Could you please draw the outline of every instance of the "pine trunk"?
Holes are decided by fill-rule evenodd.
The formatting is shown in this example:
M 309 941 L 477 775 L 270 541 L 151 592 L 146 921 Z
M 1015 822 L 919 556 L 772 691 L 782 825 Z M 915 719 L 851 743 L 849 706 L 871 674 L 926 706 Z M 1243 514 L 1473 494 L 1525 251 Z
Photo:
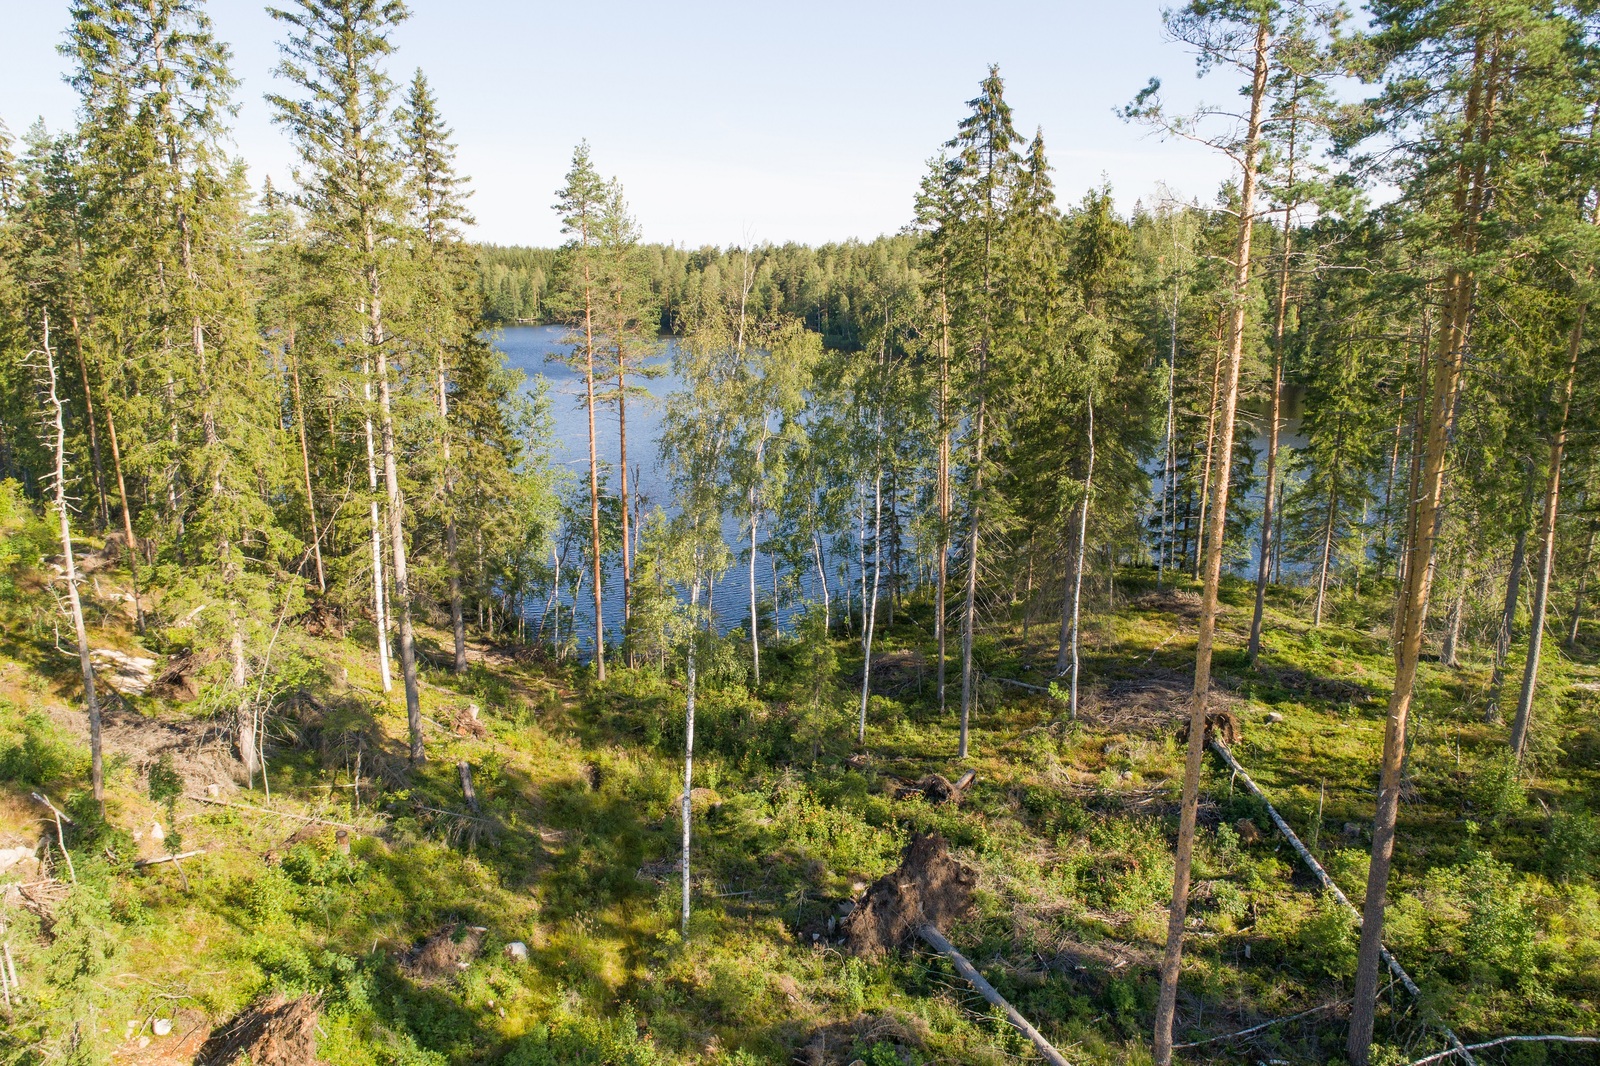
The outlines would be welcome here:
M 1257 178 L 1257 168 L 1263 104 L 1267 87 L 1270 23 L 1264 14 L 1256 31 L 1251 103 L 1242 163 L 1241 208 L 1227 329 L 1228 363 L 1217 455 L 1217 485 L 1206 538 L 1202 597 L 1178 837 L 1174 859 L 1173 894 L 1163 957 L 1154 1033 L 1154 1059 L 1157 1066 L 1169 1066 L 1172 1058 L 1172 1034 L 1177 996 L 1205 738 L 1212 652 L 1215 635 L 1240 372 L 1243 352 Z
M 1445 319 L 1441 327 L 1420 461 L 1415 465 L 1417 490 L 1409 495 L 1411 517 L 1404 575 L 1394 619 L 1396 672 L 1387 714 L 1372 845 L 1346 1055 L 1352 1066 L 1366 1066 L 1374 1028 L 1388 882 L 1392 862 L 1409 706 L 1423 643 L 1433 572 L 1433 556 L 1443 495 L 1446 460 L 1475 299 L 1476 277 L 1469 267 L 1451 266 L 1446 273 Z M 1480 36 L 1475 52 L 1465 116 L 1466 140 L 1456 174 L 1454 250 L 1468 261 L 1477 247 L 1477 227 L 1484 209 L 1485 162 L 1470 163 L 1472 143 L 1487 140 L 1498 61 L 1491 61 L 1485 77 L 1484 42 Z
M 1510 736 L 1510 745 L 1518 760 L 1522 759 L 1531 720 L 1532 706 L 1541 654 L 1551 578 L 1553 572 L 1562 465 L 1579 356 L 1583 338 L 1587 306 L 1580 303 L 1570 337 L 1567 367 L 1558 419 L 1549 454 L 1546 491 L 1541 526 L 1539 569 L 1535 577 L 1529 642 L 1522 685 Z

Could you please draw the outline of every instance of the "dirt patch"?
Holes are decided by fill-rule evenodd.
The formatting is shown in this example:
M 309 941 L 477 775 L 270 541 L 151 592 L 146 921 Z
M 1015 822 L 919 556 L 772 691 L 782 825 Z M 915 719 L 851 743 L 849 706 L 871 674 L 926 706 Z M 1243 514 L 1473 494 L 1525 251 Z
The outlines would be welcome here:
M 1174 615 L 1186 621 L 1195 621 L 1200 617 L 1203 601 L 1201 594 L 1190 590 L 1174 589 L 1149 591 L 1131 601 L 1130 606 L 1138 610 L 1159 612 Z M 1227 608 L 1219 603 L 1218 610 L 1219 615 L 1227 613 Z
M 949 855 L 947 843 L 940 834 L 914 834 L 898 868 L 870 885 L 842 926 L 843 935 L 852 953 L 871 957 L 899 948 L 916 938 L 918 927 L 927 922 L 946 930 L 955 922 L 964 919 L 972 909 L 972 895 L 976 882 L 976 872 Z
M 247 1056 L 252 1066 L 316 1066 L 315 1037 L 322 1006 L 321 994 L 310 994 L 288 1001 L 280 994 L 275 993 L 247 1009 L 230 1022 L 213 1030 L 194 1061 L 201 1066 L 227 1066 Z
M 1081 705 L 1081 715 L 1096 726 L 1110 733 L 1161 733 L 1169 731 L 1183 715 L 1192 691 L 1192 675 L 1173 670 L 1152 669 L 1136 677 L 1111 680 L 1086 692 Z
M 928 661 L 920 651 L 913 649 L 903 649 L 885 652 L 874 657 L 872 661 L 873 690 L 885 694 L 894 694 L 915 689 L 921 685 L 928 671 Z M 860 684 L 861 678 L 859 674 L 853 676 L 856 684 Z
M 891 1015 L 862 1014 L 852 1019 L 829 1023 L 813 1030 L 793 1061 L 801 1066 L 842 1066 L 857 1059 L 857 1050 L 876 1044 L 892 1044 L 897 1051 L 904 1049 L 923 1051 L 926 1047 L 926 1023 L 914 1016 L 902 1018 Z
M 959 803 L 976 779 L 976 773 L 969 771 L 954 783 L 938 773 L 930 773 L 909 784 L 902 781 L 895 786 L 895 798 L 900 799 L 919 796 L 934 804 Z
M 102 745 L 106 756 L 123 756 L 142 778 L 164 755 L 169 757 L 187 792 L 203 793 L 214 784 L 220 791 L 234 791 L 246 774 L 242 763 L 234 755 L 226 732 L 216 720 L 142 715 L 119 700 L 107 702 L 102 709 Z M 87 716 L 56 703 L 45 707 L 53 723 L 68 730 L 87 744 Z
M 1238 743 L 1242 736 L 1242 731 L 1238 720 L 1229 708 L 1208 707 L 1205 717 L 1205 739 L 1209 741 L 1215 739 L 1230 747 Z M 1178 728 L 1177 735 L 1180 744 L 1187 744 L 1190 734 L 1190 722 L 1185 719 Z
M 400 968 L 407 976 L 421 980 L 434 980 L 447 979 L 465 970 L 481 948 L 485 930 L 481 927 L 469 927 L 456 924 L 441 929 L 429 937 L 403 959 Z

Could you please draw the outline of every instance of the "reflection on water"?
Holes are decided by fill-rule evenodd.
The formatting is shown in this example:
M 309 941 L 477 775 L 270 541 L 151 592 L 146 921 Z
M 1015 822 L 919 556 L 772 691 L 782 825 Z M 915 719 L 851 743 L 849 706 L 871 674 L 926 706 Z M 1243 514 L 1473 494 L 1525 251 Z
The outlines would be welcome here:
M 525 372 L 531 382 L 542 375 L 548 386 L 553 424 L 552 461 L 586 485 L 588 469 L 588 423 L 583 375 L 559 359 L 572 349 L 562 342 L 568 331 L 556 326 L 512 326 L 492 337 L 510 367 Z M 649 396 L 630 396 L 627 403 L 629 487 L 640 495 L 640 513 L 647 514 L 658 507 L 671 513 L 670 486 L 660 461 L 659 442 L 666 399 L 681 384 L 670 368 L 675 340 L 667 337 L 655 363 L 664 371 L 658 378 L 629 380 L 647 391 Z M 736 564 L 714 582 L 712 608 L 722 631 L 747 624 L 749 612 L 749 570 L 743 550 L 748 548 L 748 529 L 727 515 L 722 530 L 732 549 Z M 615 492 L 620 455 L 619 422 L 615 405 L 599 405 L 596 414 L 596 454 Z M 608 647 L 616 643 L 621 631 L 621 570 L 619 561 L 606 572 L 604 614 Z M 581 649 L 593 649 L 592 589 L 585 584 L 574 614 Z M 826 556 L 831 595 L 842 603 L 845 597 L 839 570 L 842 563 L 853 582 L 858 575 L 846 552 Z M 771 601 L 774 576 L 770 556 L 760 551 L 755 578 L 758 598 Z M 821 597 L 814 566 L 796 574 L 803 597 Z M 529 625 L 537 626 L 546 606 L 542 600 L 526 604 Z M 778 618 L 786 625 L 798 607 L 787 594 Z M 569 589 L 562 589 L 560 603 L 569 608 L 573 606 Z M 578 561 L 569 557 L 562 566 L 572 566 Z

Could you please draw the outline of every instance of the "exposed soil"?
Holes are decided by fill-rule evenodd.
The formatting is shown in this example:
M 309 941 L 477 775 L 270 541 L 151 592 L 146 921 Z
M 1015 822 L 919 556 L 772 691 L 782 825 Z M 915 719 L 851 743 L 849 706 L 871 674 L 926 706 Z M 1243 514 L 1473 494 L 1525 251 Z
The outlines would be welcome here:
M 480 950 L 483 939 L 483 929 L 455 924 L 443 928 L 433 934 L 403 959 L 401 966 L 402 971 L 414 979 L 427 980 L 447 979 L 463 971 Z
M 321 994 L 310 994 L 288 1001 L 281 994 L 275 993 L 248 1008 L 229 1023 L 214 1029 L 194 1060 L 201 1066 L 228 1066 L 246 1056 L 253 1066 L 316 1066 L 315 1037 L 322 1006 Z
M 918 928 L 928 922 L 944 930 L 970 914 L 977 873 L 949 855 L 947 843 L 940 834 L 914 834 L 898 868 L 871 884 L 843 924 L 842 933 L 852 953 L 872 957 L 902 947 L 916 938 Z
M 793 1061 L 801 1066 L 842 1066 L 855 1060 L 857 1049 L 874 1044 L 888 1043 L 895 1046 L 896 1050 L 907 1049 L 922 1051 L 926 1045 L 923 1033 L 924 1022 L 914 1016 L 902 1019 L 891 1015 L 862 1014 L 850 1020 L 833 1022 L 814 1029 Z

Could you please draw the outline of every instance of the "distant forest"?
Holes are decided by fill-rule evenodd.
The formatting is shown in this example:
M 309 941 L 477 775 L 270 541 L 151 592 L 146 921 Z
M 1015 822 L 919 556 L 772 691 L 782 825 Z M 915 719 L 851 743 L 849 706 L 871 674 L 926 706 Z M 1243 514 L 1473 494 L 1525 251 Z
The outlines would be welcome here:
M 911 283 L 911 261 L 917 241 L 912 236 L 898 235 L 810 246 L 793 243 L 760 246 L 753 250 L 757 275 L 750 296 L 750 312 L 758 319 L 780 316 L 802 319 L 808 328 L 821 334 L 825 347 L 837 350 L 860 350 L 863 330 L 857 313 L 867 286 L 888 275 Z M 522 323 L 555 324 L 564 321 L 559 299 L 551 299 L 559 270 L 558 249 L 482 244 L 474 245 L 485 321 L 496 324 Z M 740 248 L 704 247 L 692 250 L 664 244 L 642 244 L 639 249 L 663 332 L 679 334 L 684 326 L 682 308 L 695 306 L 703 292 L 720 290 L 722 280 L 739 272 L 735 260 L 744 254 Z

